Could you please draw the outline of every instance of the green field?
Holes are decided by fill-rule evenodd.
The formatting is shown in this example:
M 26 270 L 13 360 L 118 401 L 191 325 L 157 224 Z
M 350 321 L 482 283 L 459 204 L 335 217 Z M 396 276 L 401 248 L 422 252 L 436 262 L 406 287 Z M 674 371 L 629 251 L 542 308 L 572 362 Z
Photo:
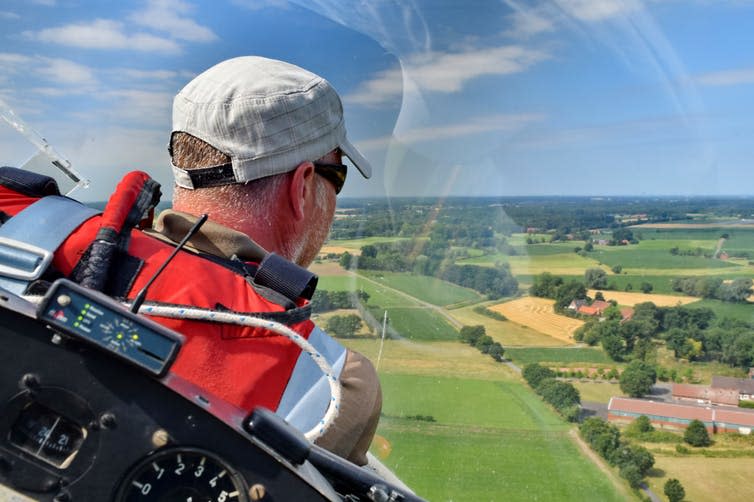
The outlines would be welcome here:
M 458 340 L 458 331 L 451 326 L 445 319 L 431 309 L 420 307 L 394 307 L 386 309 L 379 307 L 368 307 L 374 318 L 382 321 L 385 309 L 387 310 L 388 320 L 388 326 L 396 331 L 401 337 L 413 340 Z
M 726 247 L 729 245 L 751 249 L 754 249 L 754 230 L 750 229 L 718 228 L 713 227 L 704 229 L 643 229 L 640 227 L 636 227 L 631 230 L 641 235 L 642 241 L 655 240 L 665 240 L 690 242 L 701 241 L 716 243 L 722 234 L 728 234 L 729 238 L 726 243 Z
M 479 301 L 483 300 L 483 296 L 471 289 L 462 287 L 433 277 L 401 273 L 370 271 L 360 271 L 361 274 L 388 286 L 399 290 L 428 303 L 439 306 L 446 306 L 462 302 Z
M 366 305 L 374 306 L 378 305 L 383 308 L 420 306 L 420 303 L 412 302 L 404 296 L 399 294 L 392 290 L 369 281 L 363 278 L 353 275 L 341 275 L 337 276 L 320 276 L 318 287 L 319 290 L 337 291 L 354 291 L 361 290 L 365 291 L 370 295 Z
M 724 302 L 717 300 L 707 300 L 705 299 L 691 304 L 688 306 L 695 307 L 708 307 L 714 311 L 718 319 L 728 317 L 754 323 L 754 304 L 750 303 L 736 303 Z
M 391 288 L 379 285 L 362 277 L 350 275 L 340 275 L 338 276 L 321 276 L 319 283 L 319 289 L 331 291 L 347 291 L 364 290 L 370 295 L 366 305 L 374 317 L 379 321 L 383 320 L 384 310 L 388 311 L 389 326 L 402 337 L 415 340 L 456 340 L 459 332 L 449 324 L 450 323 L 432 308 L 412 300 Z
M 611 383 L 608 381 L 596 379 L 594 380 L 580 381 L 577 379 L 572 379 L 568 381 L 579 391 L 581 402 L 609 403 L 610 399 L 615 396 L 619 396 L 624 394 L 617 383 Z
M 521 366 L 536 362 L 561 364 L 584 363 L 607 365 L 614 364 L 601 348 L 544 348 L 534 347 L 532 348 L 510 348 L 506 350 L 505 356 Z
M 410 375 L 382 375 L 385 403 L 383 410 L 384 415 L 378 432 L 390 445 L 389 454 L 383 453 L 383 462 L 394 470 L 421 496 L 433 501 L 460 500 L 581 501 L 588 492 L 590 500 L 626 500 L 598 468 L 581 454 L 569 435 L 569 426 L 563 422 L 530 391 L 519 382 L 501 382 L 441 377 L 421 377 Z M 405 418 L 417 415 L 433 417 L 434 421 Z
M 726 261 L 709 259 L 695 256 L 680 256 L 672 255 L 669 251 L 670 247 L 659 249 L 640 245 L 606 247 L 602 246 L 596 248 L 589 256 L 611 267 L 619 264 L 624 268 L 648 270 L 655 269 L 722 269 L 736 266 Z
M 326 242 L 324 246 L 342 247 L 358 251 L 364 246 L 374 244 L 410 240 L 410 238 L 404 237 L 387 237 L 382 236 L 378 237 L 366 237 L 358 239 L 331 239 Z

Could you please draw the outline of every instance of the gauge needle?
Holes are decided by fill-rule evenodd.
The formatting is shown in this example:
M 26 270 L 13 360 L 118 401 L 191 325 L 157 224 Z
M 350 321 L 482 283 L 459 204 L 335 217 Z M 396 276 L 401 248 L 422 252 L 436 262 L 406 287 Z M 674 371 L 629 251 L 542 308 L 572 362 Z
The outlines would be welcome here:
M 55 428 L 59 422 L 61 417 L 57 417 L 54 423 L 45 436 L 38 450 L 37 451 L 37 455 L 39 455 L 43 448 L 45 444 L 46 444 Z

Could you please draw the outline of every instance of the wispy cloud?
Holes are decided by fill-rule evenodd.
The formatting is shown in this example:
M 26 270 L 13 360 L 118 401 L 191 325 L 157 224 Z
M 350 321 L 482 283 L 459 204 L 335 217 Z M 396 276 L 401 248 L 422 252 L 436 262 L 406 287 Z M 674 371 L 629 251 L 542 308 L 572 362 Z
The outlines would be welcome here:
M 553 31 L 555 27 L 553 20 L 547 13 L 540 8 L 533 8 L 528 5 L 522 5 L 511 0 L 504 2 L 514 11 L 508 18 L 511 25 L 509 29 L 505 31 L 505 35 L 511 36 L 517 39 L 527 38 L 542 33 Z
M 11 20 L 20 19 L 20 15 L 14 12 L 6 11 L 0 11 L 0 19 L 1 19 Z
M 628 13 L 640 10 L 642 9 L 642 3 L 638 0 L 553 0 L 554 3 L 563 11 L 572 17 L 581 21 L 590 22 L 601 21 L 626 15 Z
M 43 58 L 46 64 L 37 68 L 37 72 L 52 81 L 64 84 L 75 85 L 88 85 L 95 84 L 97 81 L 92 70 L 88 67 L 75 62 L 63 59 Z
M 506 75 L 522 72 L 538 62 L 549 58 L 549 54 L 542 51 L 517 45 L 477 49 L 453 53 L 429 52 L 411 57 L 403 63 L 403 68 L 392 68 L 379 73 L 372 79 L 362 84 L 359 89 L 344 98 L 349 103 L 372 106 L 391 101 L 401 96 L 402 90 L 402 72 L 404 71 L 421 92 L 452 93 L 461 91 L 466 83 L 482 76 L 491 75 Z
M 21 34 L 30 40 L 86 49 L 107 50 L 124 50 L 168 54 L 179 53 L 183 47 L 178 42 L 210 42 L 219 38 L 212 30 L 194 21 L 190 16 L 194 10 L 193 6 L 181 0 L 149 0 L 143 10 L 133 12 L 123 20 L 104 19 L 100 18 L 92 20 L 76 22 L 59 26 L 46 28 L 36 31 L 25 31 Z
M 78 23 L 52 28 L 48 28 L 37 31 L 26 31 L 22 34 L 31 40 L 60 44 L 74 47 L 92 49 L 121 49 L 148 52 L 174 53 L 180 51 L 180 46 L 172 40 L 155 36 L 147 33 L 130 33 L 122 22 L 103 19 L 97 19 L 87 23 Z
M 400 135 L 399 140 L 404 143 L 413 144 L 428 142 L 433 142 L 493 132 L 512 132 L 517 131 L 531 124 L 545 120 L 545 115 L 534 113 L 527 113 L 523 114 L 499 114 L 472 118 L 461 123 L 412 129 Z M 393 135 L 358 142 L 359 148 L 369 152 L 386 148 L 393 139 Z
M 14 53 L 0 53 L 0 72 L 7 74 L 15 74 L 21 72 L 35 75 L 41 79 L 64 86 L 76 86 L 80 88 L 95 85 L 98 81 L 92 69 L 84 65 L 65 59 L 36 56 L 30 56 Z
M 138 25 L 169 34 L 170 38 L 195 42 L 207 42 L 216 40 L 217 36 L 212 30 L 199 24 L 187 16 L 193 11 L 194 7 L 180 0 L 152 0 L 143 11 L 136 12 L 129 16 L 129 19 Z
M 695 77 L 693 80 L 700 85 L 709 86 L 729 86 L 747 84 L 754 84 L 754 67 L 746 68 L 706 73 Z

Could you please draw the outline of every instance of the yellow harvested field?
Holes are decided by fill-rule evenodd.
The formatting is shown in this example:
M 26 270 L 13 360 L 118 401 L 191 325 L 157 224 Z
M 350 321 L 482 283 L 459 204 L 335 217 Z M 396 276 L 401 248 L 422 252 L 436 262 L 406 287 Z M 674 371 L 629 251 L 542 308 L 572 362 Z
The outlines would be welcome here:
M 338 263 L 332 262 L 326 262 L 318 263 L 314 262 L 308 269 L 319 276 L 338 276 L 349 275 L 350 272 L 342 268 Z
M 325 245 L 320 249 L 320 254 L 325 255 L 331 253 L 340 254 L 348 252 L 352 255 L 360 255 L 360 249 L 356 249 L 342 246 L 329 245 Z
M 576 329 L 583 325 L 583 321 L 556 314 L 553 309 L 554 301 L 549 299 L 532 297 L 524 297 L 519 299 L 491 306 L 489 308 L 504 315 L 507 319 L 518 324 L 529 327 L 542 333 L 573 344 L 573 334 Z
M 700 300 L 700 298 L 686 296 L 682 296 L 655 294 L 649 294 L 629 292 L 601 291 L 606 301 L 615 300 L 619 305 L 628 306 L 632 306 L 640 303 L 651 302 L 660 307 L 670 307 L 680 305 L 684 305 L 695 302 Z M 589 290 L 588 295 L 593 299 L 598 290 Z

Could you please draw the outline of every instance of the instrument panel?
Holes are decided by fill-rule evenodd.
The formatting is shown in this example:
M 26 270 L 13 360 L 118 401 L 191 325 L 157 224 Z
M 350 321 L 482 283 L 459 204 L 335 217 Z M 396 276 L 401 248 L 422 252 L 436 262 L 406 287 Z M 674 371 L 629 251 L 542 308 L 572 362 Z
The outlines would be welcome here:
M 96 344 L 57 335 L 37 321 L 0 307 L 0 339 L 4 347 L 0 354 L 0 499 L 24 501 L 182 501 L 245 502 L 263 500 L 341 500 L 330 484 L 311 464 L 295 465 L 252 437 L 243 435 L 189 400 L 168 388 L 146 368 L 138 368 L 128 360 L 112 356 Z

